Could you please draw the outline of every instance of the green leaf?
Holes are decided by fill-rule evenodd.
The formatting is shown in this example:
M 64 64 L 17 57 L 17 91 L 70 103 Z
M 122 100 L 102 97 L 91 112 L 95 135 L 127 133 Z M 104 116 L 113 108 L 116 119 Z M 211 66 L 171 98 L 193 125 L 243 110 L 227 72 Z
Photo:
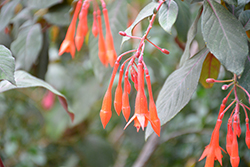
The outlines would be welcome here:
M 2 31 L 9 23 L 12 17 L 14 16 L 14 12 L 15 8 L 20 1 L 21 0 L 14 0 L 4 5 L 1 10 L 0 17 L 0 31 Z
M 130 35 L 130 36 L 132 35 L 132 31 L 135 26 L 144 19 L 148 17 L 153 15 L 153 10 L 158 7 L 159 3 L 155 2 L 151 2 L 140 11 L 135 20 L 130 27 L 129 27 L 125 30 L 126 34 Z M 121 45 L 126 41 L 130 39 L 131 38 L 124 36 L 126 37 L 123 37 Z
M 182 56 L 180 61 L 179 66 L 182 66 L 186 60 L 187 61 L 190 57 L 190 47 L 197 33 L 197 28 L 198 22 L 200 18 L 201 14 L 203 8 L 201 7 L 198 13 L 198 14 L 195 19 L 193 23 L 189 29 L 188 32 L 187 36 L 187 40 L 186 44 L 185 49 Z
M 127 12 L 126 8 L 123 7 L 126 6 L 126 1 L 122 0 L 117 0 L 110 5 L 112 6 L 108 6 L 109 16 L 109 21 L 112 34 L 114 43 L 114 45 L 117 55 L 119 55 L 120 51 L 120 43 L 122 39 L 123 38 L 119 35 L 119 31 L 127 26 Z M 94 71 L 95 75 L 101 83 L 106 74 L 110 75 L 110 70 L 106 70 L 108 69 L 100 62 L 98 55 L 98 38 L 94 38 L 94 37 L 90 31 L 89 46 L 90 54 L 90 58 Z M 101 21 L 104 23 L 104 20 Z M 104 25 L 103 28 L 105 27 Z M 105 35 L 105 30 L 104 33 Z
M 175 23 L 175 27 L 177 31 L 178 37 L 181 41 L 186 42 L 191 19 L 191 15 L 190 6 L 187 2 L 178 0 L 176 0 L 176 2 L 178 6 L 178 15 Z
M 52 6 L 62 2 L 64 0 L 27 0 L 27 5 L 31 8 L 37 9 L 48 8 Z
M 238 4 L 237 0 L 223 0 L 227 3 L 233 5 L 237 5 Z
M 238 1 L 238 5 L 245 5 L 249 3 L 250 1 L 250 0 L 236 0 Z
M 58 96 L 60 102 L 63 107 L 66 111 L 70 117 L 73 122 L 74 118 L 74 114 L 69 109 L 66 97 L 59 92 L 46 82 L 33 76 L 28 73 L 24 71 L 18 70 L 20 71 L 16 71 L 15 74 L 16 86 L 15 86 L 11 84 L 7 81 L 4 81 L 0 82 L 0 93 L 10 90 L 15 89 L 23 88 L 38 87 L 43 87 L 49 90 Z
M 200 82 L 203 86 L 205 88 L 210 88 L 212 87 L 214 83 L 207 83 L 206 80 L 208 78 L 212 78 L 217 79 L 217 78 L 219 74 L 220 67 L 220 63 L 213 54 L 212 55 L 209 51 L 209 53 L 206 57 L 206 58 L 203 63 L 202 69 L 200 77 Z
M 237 19 L 239 16 L 244 10 L 245 5 L 240 5 L 236 6 L 231 4 L 225 3 L 226 6 L 229 12 L 230 11 Z
M 66 6 L 57 5 L 59 6 L 50 10 L 49 11 L 48 13 L 43 16 L 46 21 L 51 24 L 54 24 L 58 26 L 68 26 L 70 23 L 70 16 L 68 11 L 70 10 L 70 7 L 65 5 Z
M 243 72 L 239 81 L 239 84 L 244 88 L 250 93 L 250 83 L 249 85 L 250 79 L 250 57 L 248 56 L 245 63 L 245 67 Z
M 163 29 L 167 32 L 171 34 L 171 29 L 176 20 L 178 12 L 178 7 L 175 1 L 173 0 L 168 0 L 163 3 L 163 4 L 160 8 L 158 12 L 159 16 L 158 21 L 159 19 L 159 23 Z
M 14 78 L 15 62 L 15 60 L 10 51 L 10 50 L 5 47 L 6 46 L 0 45 L 0 80 L 2 80 L 4 79 L 9 81 L 10 82 L 15 85 L 16 84 Z
M 247 37 L 244 29 L 240 22 L 227 10 L 221 5 L 214 1 L 208 0 L 204 2 L 204 9 L 202 15 L 202 31 L 204 39 L 210 51 L 226 68 L 228 70 L 238 75 L 242 73 L 244 68 L 244 64 L 248 53 Z
M 188 103 L 197 87 L 200 76 L 201 71 L 203 62 L 206 57 L 207 53 L 209 52 L 207 48 L 205 48 L 202 50 L 193 57 L 185 62 L 180 68 L 176 70 L 171 74 L 170 75 L 165 82 L 158 96 L 156 103 L 157 111 L 162 125 L 166 123 L 172 119 L 177 113 L 179 113 L 182 108 Z M 153 132 L 152 126 L 148 126 L 146 130 L 146 134 L 145 138 L 147 139 Z
M 40 24 L 35 24 L 35 25 L 24 27 L 26 28 L 21 29 L 16 40 L 12 42 L 11 46 L 11 50 L 16 57 L 17 65 L 16 65 L 18 69 L 22 68 L 28 71 L 36 60 L 42 47 L 43 38 L 42 36 L 42 32 Z
M 239 19 L 245 30 L 246 31 L 250 30 L 250 10 L 245 10 L 247 11 L 244 11 L 240 14 Z

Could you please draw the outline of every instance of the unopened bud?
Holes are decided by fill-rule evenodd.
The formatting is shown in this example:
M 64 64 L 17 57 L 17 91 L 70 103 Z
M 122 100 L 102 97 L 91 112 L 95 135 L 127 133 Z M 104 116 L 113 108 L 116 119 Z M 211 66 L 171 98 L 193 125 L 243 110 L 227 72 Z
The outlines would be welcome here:
M 207 78 L 206 81 L 208 83 L 214 83 L 215 81 L 215 79 L 211 78 Z
M 119 34 L 122 36 L 126 36 L 127 34 L 123 31 L 119 31 Z
M 156 14 L 158 13 L 156 12 L 158 12 L 156 8 L 154 8 L 153 13 Z
M 161 53 L 162 52 L 166 54 L 169 54 L 169 51 L 165 49 L 161 49 Z
M 225 84 L 225 85 L 222 86 L 222 90 L 227 90 L 229 86 Z

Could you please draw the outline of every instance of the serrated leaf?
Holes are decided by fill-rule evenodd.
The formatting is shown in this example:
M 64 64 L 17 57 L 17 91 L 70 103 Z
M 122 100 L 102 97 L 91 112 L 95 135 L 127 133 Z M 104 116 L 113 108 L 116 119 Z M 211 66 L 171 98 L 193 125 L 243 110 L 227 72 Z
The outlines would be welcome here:
M 178 6 L 178 15 L 175 23 L 175 27 L 177 31 L 178 37 L 181 41 L 186 42 L 191 19 L 191 15 L 190 6 L 187 2 L 178 0 L 176 0 L 176 2 Z
M 202 31 L 204 39 L 210 51 L 226 68 L 228 70 L 238 75 L 243 72 L 245 60 L 248 53 L 247 37 L 244 29 L 240 22 L 227 10 L 221 5 L 214 1 L 208 0 L 204 2 L 204 9 L 202 15 Z
M 206 80 L 208 78 L 212 78 L 217 79 L 219 73 L 220 67 L 220 63 L 216 57 L 212 54 L 209 52 L 207 56 L 206 57 L 206 58 L 203 63 L 202 69 L 200 77 L 200 80 L 199 80 L 201 84 L 202 84 L 204 88 L 211 88 L 213 85 L 213 83 L 207 83 Z
M 247 11 L 244 11 L 240 14 L 239 19 L 245 30 L 246 31 L 250 30 L 250 10 L 245 10 Z
M 187 61 L 190 57 L 190 47 L 197 33 L 197 28 L 198 22 L 200 18 L 203 7 L 201 7 L 198 13 L 198 14 L 195 19 L 188 31 L 187 37 L 187 41 L 186 44 L 185 49 L 182 56 L 181 55 L 181 59 L 179 65 L 180 66 L 182 66 L 186 60 Z
M 245 67 L 243 72 L 239 81 L 239 85 L 240 85 L 244 88 L 250 93 L 250 83 L 249 85 L 250 79 L 250 57 L 248 56 L 245 63 Z
M 120 51 L 120 42 L 123 38 L 119 35 L 119 31 L 125 28 L 127 24 L 127 12 L 126 8 L 123 7 L 126 6 L 126 1 L 122 0 L 117 0 L 111 4 L 108 8 L 109 13 L 109 21 L 112 34 L 114 43 L 114 45 L 117 55 L 119 55 Z M 95 75 L 98 79 L 101 82 L 107 73 L 108 72 L 109 74 L 110 70 L 103 66 L 103 65 L 100 61 L 98 55 L 98 38 L 99 37 L 95 38 L 94 37 L 90 31 L 89 46 L 90 54 L 90 58 L 93 68 Z M 104 23 L 104 20 L 102 20 L 102 23 Z M 105 25 L 101 27 L 105 28 Z M 104 33 L 105 35 L 105 30 Z
M 158 17 L 159 23 L 163 29 L 167 32 L 171 34 L 171 29 L 177 18 L 178 12 L 178 7 L 175 1 L 173 0 L 168 0 L 163 3 L 158 12 L 159 19 Z
M 157 111 L 162 125 L 166 123 L 172 119 L 177 113 L 179 113 L 182 108 L 188 103 L 197 87 L 202 67 L 203 62 L 205 58 L 208 53 L 209 52 L 207 48 L 204 48 L 198 53 L 193 57 L 185 62 L 180 68 L 176 70 L 171 74 L 170 75 L 165 82 L 158 96 L 156 103 Z M 145 137 L 147 139 L 153 132 L 153 128 L 149 125 L 147 126 Z
M 13 84 L 15 85 L 16 84 L 14 78 L 15 62 L 15 60 L 10 51 L 10 50 L 5 47 L 6 46 L 0 45 L 0 80 L 7 80 Z
M 27 5 L 31 8 L 37 9 L 48 8 L 59 3 L 63 2 L 63 0 L 27 0 Z
M 11 19 L 14 15 L 14 12 L 15 8 L 20 1 L 21 0 L 16 0 L 12 1 L 4 5 L 1 10 L 0 17 L 0 31 L 2 31 L 9 23 Z
M 5 81 L 0 82 L 0 93 L 10 90 L 15 89 L 23 88 L 38 87 L 43 87 L 49 90 L 58 96 L 60 102 L 63 107 L 66 111 L 70 117 L 73 122 L 74 118 L 74 114 L 69 109 L 66 97 L 59 92 L 46 82 L 33 76 L 28 73 L 20 70 L 15 72 L 15 76 L 16 86 L 15 86 L 10 83 L 11 82 Z
M 148 17 L 153 15 L 153 10 L 160 4 L 156 2 L 151 2 L 140 11 L 135 20 L 130 27 L 129 27 L 125 30 L 126 34 L 131 35 L 132 35 L 132 31 L 135 26 L 144 19 Z M 125 36 L 125 37 L 122 38 L 121 46 L 125 41 L 126 41 L 130 39 L 130 38 Z
M 21 68 L 26 70 L 27 72 L 31 67 L 32 65 L 36 60 L 38 56 L 40 51 L 41 51 L 43 39 L 42 35 L 41 28 L 40 24 L 36 24 L 34 25 L 25 27 L 20 31 L 16 40 L 12 42 L 11 46 L 11 50 L 16 57 L 17 64 L 16 65 L 19 70 Z

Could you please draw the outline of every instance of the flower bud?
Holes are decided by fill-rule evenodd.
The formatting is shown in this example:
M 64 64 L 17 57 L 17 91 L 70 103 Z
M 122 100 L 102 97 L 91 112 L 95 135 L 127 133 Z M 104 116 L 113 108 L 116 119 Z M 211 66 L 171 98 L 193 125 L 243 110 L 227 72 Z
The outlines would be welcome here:
M 125 32 L 121 31 L 119 31 L 119 34 L 122 36 L 126 36 L 127 34 Z
M 162 52 L 166 54 L 167 54 L 171 53 L 167 50 L 162 48 L 161 51 Z
M 208 83 L 214 83 L 215 81 L 215 79 L 211 78 L 207 78 L 206 81 Z
M 225 86 L 224 84 L 221 88 L 222 90 L 226 90 L 230 87 L 229 86 L 225 84 Z

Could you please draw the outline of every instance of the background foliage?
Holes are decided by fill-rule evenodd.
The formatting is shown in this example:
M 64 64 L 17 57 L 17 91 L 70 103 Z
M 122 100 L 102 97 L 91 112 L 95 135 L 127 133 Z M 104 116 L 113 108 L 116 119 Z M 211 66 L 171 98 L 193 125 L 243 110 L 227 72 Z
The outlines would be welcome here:
M 170 11 L 160 11 L 159 21 L 155 23 L 149 35 L 151 40 L 158 45 L 169 50 L 171 54 L 167 56 L 148 44 L 145 50 L 145 61 L 149 67 L 154 97 L 167 97 L 171 90 L 159 94 L 162 87 L 170 88 L 167 84 L 175 85 L 177 83 L 164 83 L 166 78 L 185 79 L 179 91 L 185 91 L 188 83 L 194 86 L 180 96 L 188 95 L 179 102 L 183 104 L 173 116 L 183 109 L 175 118 L 168 122 L 172 117 L 164 119 L 167 124 L 163 126 L 160 140 L 153 135 L 145 142 L 145 132 L 136 133 L 135 127 L 130 126 L 123 132 L 125 123 L 124 118 L 114 115 L 104 131 L 99 118 L 99 114 L 103 95 L 106 89 L 112 68 L 105 68 L 98 59 L 97 52 L 97 41 L 90 33 L 86 39 L 81 51 L 76 53 L 76 58 L 72 60 L 68 53 L 58 58 L 58 49 L 65 35 L 72 13 L 72 8 L 75 3 L 70 0 L 8 0 L 1 3 L 0 24 L 0 44 L 5 45 L 0 47 L 1 69 L 7 69 L 8 73 L 0 72 L 0 79 L 9 80 L 0 82 L 0 156 L 6 166 L 20 167 L 33 166 L 65 166 L 69 167 L 84 166 L 94 167 L 105 166 L 113 166 L 118 167 L 142 164 L 146 166 L 183 166 L 187 167 L 204 166 L 204 161 L 196 162 L 209 141 L 211 133 L 215 123 L 220 104 L 226 92 L 218 91 L 221 85 L 217 84 L 208 90 L 204 88 L 212 85 L 204 85 L 205 74 L 222 79 L 231 78 L 232 74 L 223 68 L 217 60 L 218 59 L 228 70 L 238 74 L 242 73 L 248 51 L 248 46 L 244 43 L 247 39 L 242 33 L 249 29 L 248 21 L 250 13 L 237 6 L 242 13 L 235 17 L 230 17 L 234 27 L 230 27 L 223 23 L 218 27 L 206 28 L 210 26 L 209 17 L 221 17 L 222 6 L 213 1 L 206 1 L 202 12 L 200 3 L 191 3 L 179 0 L 171 1 L 173 17 L 168 15 Z M 138 43 L 135 39 L 128 42 L 118 34 L 119 31 L 138 24 L 134 29 L 130 27 L 126 31 L 129 35 L 132 31 L 139 36 L 143 34 L 148 24 L 147 17 L 152 15 L 152 10 L 156 3 L 145 0 L 138 1 L 128 0 L 107 0 L 111 27 L 117 53 L 136 47 Z M 208 52 L 207 48 L 214 53 L 219 53 L 217 58 L 212 57 L 217 73 L 201 72 L 204 77 L 202 84 L 198 84 L 199 76 L 203 61 L 206 62 L 205 56 Z M 239 140 L 239 145 L 241 162 L 240 166 L 250 166 L 250 153 L 246 147 L 242 136 Z M 210 42 L 213 29 L 220 30 L 217 38 L 222 39 L 227 36 L 225 45 L 233 46 L 230 51 L 218 48 L 219 44 L 215 42 L 212 46 Z M 43 100 L 49 90 L 58 96 L 52 108 L 46 108 L 43 104 Z M 244 74 L 245 80 L 241 79 L 242 85 L 246 84 L 249 70 L 249 66 L 246 62 Z M 226 124 L 222 126 L 221 140 L 225 147 Z M 240 60 L 229 60 L 220 55 L 230 52 L 230 57 L 236 57 Z M 229 166 L 229 155 L 224 155 L 223 166 Z M 135 90 L 132 89 L 130 105 L 134 107 Z M 169 26 L 161 19 L 169 16 L 168 23 L 172 21 L 173 25 Z M 237 3 L 233 1 L 226 1 L 229 9 Z M 190 67 L 198 60 L 202 62 L 194 69 Z M 68 116 L 72 117 L 71 110 L 76 115 L 73 124 Z M 12 62 L 12 66 L 3 66 L 2 61 Z M 237 45 L 232 45 L 236 36 L 240 39 Z M 231 68 L 231 62 L 241 62 Z M 92 15 L 90 11 L 88 18 L 91 24 Z M 206 45 L 203 40 L 202 33 L 208 47 L 201 50 Z M 187 59 L 197 53 L 195 59 Z M 163 108 L 170 105 L 164 101 Z M 228 29 L 227 34 L 223 33 L 223 29 Z M 147 138 L 151 129 L 147 128 Z M 239 54 L 238 47 L 242 56 L 234 56 Z M 13 78 L 15 69 L 16 80 Z M 143 15 L 136 16 L 141 11 Z M 14 83 L 19 89 L 14 89 Z M 249 2 L 242 2 L 244 6 Z M 240 30 L 237 35 L 235 29 Z M 15 64 L 11 54 L 15 57 Z M 193 75 L 185 75 L 189 72 Z M 158 101 L 156 105 L 162 105 Z M 241 24 L 245 25 L 243 30 Z M 146 148 L 152 146 L 151 150 Z M 232 14 L 226 10 L 227 14 Z

